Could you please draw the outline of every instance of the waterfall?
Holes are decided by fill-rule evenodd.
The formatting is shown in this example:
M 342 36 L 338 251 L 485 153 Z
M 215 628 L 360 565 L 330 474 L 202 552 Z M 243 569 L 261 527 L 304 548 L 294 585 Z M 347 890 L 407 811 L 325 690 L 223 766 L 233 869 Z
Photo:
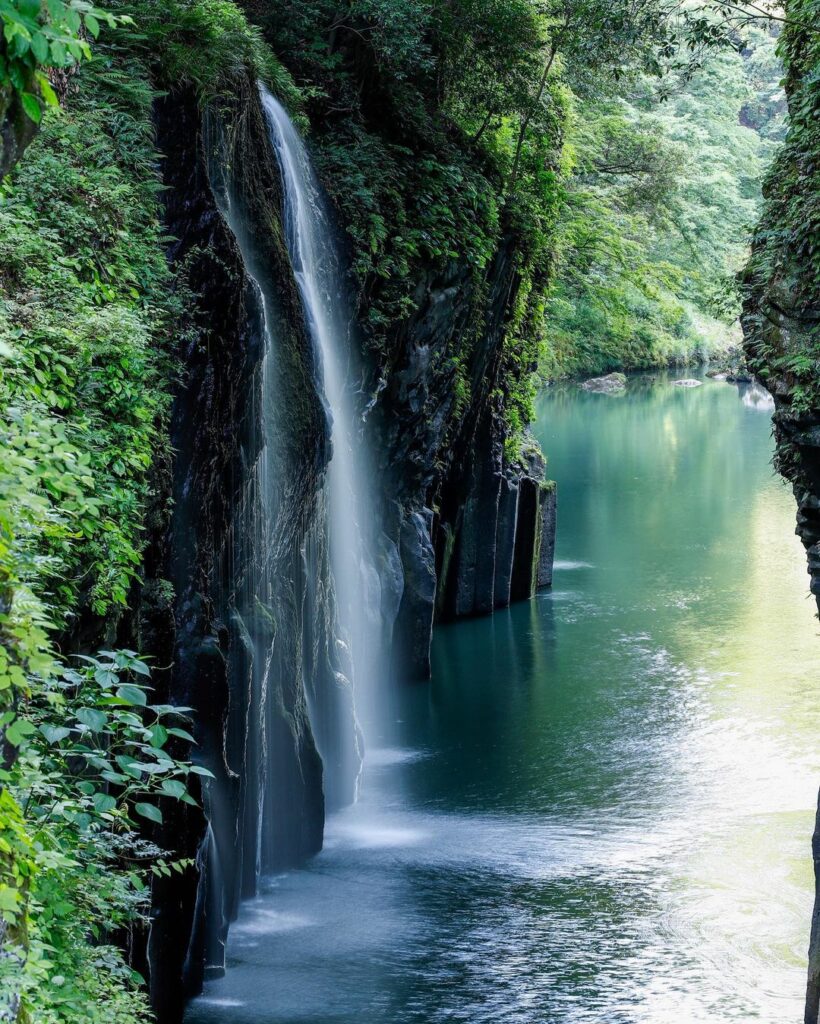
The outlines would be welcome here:
M 381 584 L 372 553 L 378 549 L 378 531 L 374 528 L 376 503 L 364 432 L 357 384 L 360 374 L 339 247 L 328 202 L 319 183 L 304 144 L 282 105 L 261 85 L 260 93 L 272 145 L 280 168 L 284 199 L 284 221 L 286 242 L 303 309 L 306 327 L 315 349 L 320 389 L 331 425 L 332 452 L 325 485 L 328 515 L 327 527 L 340 633 L 353 686 L 358 717 L 366 731 L 374 726 L 382 671 L 382 645 Z M 314 715 L 320 754 L 328 740 Z M 351 764 L 341 770 L 350 772 Z
M 199 599 L 200 580 L 181 579 L 191 594 L 183 609 L 185 654 L 180 660 L 183 691 L 202 693 L 215 679 L 202 758 L 214 777 L 203 785 L 203 806 L 209 826 L 200 854 L 201 873 L 190 959 L 202 958 L 209 977 L 221 973 L 228 930 L 242 900 L 256 894 L 260 876 L 296 866 L 321 849 L 325 814 L 355 801 L 362 763 L 361 722 L 367 734 L 381 680 L 382 627 L 394 610 L 382 615 L 382 588 L 374 554 L 398 576 L 393 553 L 378 528 L 365 449 L 358 351 L 347 300 L 343 264 L 328 206 L 300 139 L 280 105 L 263 89 L 258 129 L 235 131 L 220 108 L 209 109 L 202 128 L 210 194 L 233 241 L 225 245 L 225 259 L 237 261 L 240 294 L 225 292 L 238 317 L 236 358 L 243 370 L 230 419 L 207 443 L 237 452 L 216 483 L 203 471 L 204 500 L 217 494 L 218 530 L 187 542 L 212 544 L 214 563 L 206 568 L 208 601 Z M 200 514 L 187 478 L 179 497 L 190 523 Z M 261 174 L 269 174 L 275 158 L 282 176 L 269 190 L 257 189 Z M 284 240 L 268 229 L 278 214 L 284 222 Z M 203 378 L 201 394 L 207 402 L 212 386 Z

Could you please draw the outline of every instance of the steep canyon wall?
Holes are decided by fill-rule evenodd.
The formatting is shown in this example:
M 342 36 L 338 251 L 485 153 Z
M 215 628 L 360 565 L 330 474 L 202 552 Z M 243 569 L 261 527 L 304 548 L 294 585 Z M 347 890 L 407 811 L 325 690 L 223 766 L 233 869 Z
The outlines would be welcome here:
M 764 213 L 754 238 L 751 258 L 744 277 L 745 298 L 742 320 L 748 364 L 774 396 L 775 465 L 792 484 L 797 504 L 797 532 L 806 548 L 811 591 L 820 606 L 820 263 L 820 92 L 816 71 L 820 53 L 820 4 L 815 0 L 793 0 L 785 5 L 787 21 L 779 47 L 786 71 L 785 83 L 790 117 L 788 136 L 766 181 Z M 805 1024 L 817 1024 L 820 1008 L 820 813 L 813 843 L 817 892 L 811 932 Z
M 185 272 L 196 301 L 179 356 L 183 374 L 172 417 L 172 509 L 169 528 L 157 532 L 149 552 L 142 630 L 144 641 L 165 670 L 157 675 L 163 699 L 191 707 L 200 765 L 214 775 L 202 787 L 204 813 L 182 804 L 166 817 L 160 840 L 197 864 L 181 878 L 157 880 L 147 961 L 154 1007 L 161 1021 L 176 1021 L 204 978 L 224 970 L 224 943 L 241 899 L 254 894 L 259 874 L 295 865 L 321 848 L 325 811 L 353 799 L 361 750 L 329 551 L 326 485 L 330 429 L 320 379 L 283 238 L 281 184 L 254 81 L 249 76 L 203 109 L 192 90 L 174 90 L 157 104 L 158 143 L 163 155 L 170 259 Z M 384 636 L 393 643 L 392 676 L 427 677 L 433 620 L 489 612 L 550 583 L 556 499 L 537 451 L 512 460 L 505 453 L 503 349 L 519 283 L 509 240 L 491 262 L 481 286 L 455 259 L 445 273 L 418 282 L 415 310 L 396 327 L 391 365 L 362 353 L 362 427 L 378 456 L 375 561 L 381 580 Z M 470 399 L 458 409 L 452 357 L 480 308 L 481 326 L 469 357 Z M 175 602 L 151 598 L 150 575 L 172 583 Z

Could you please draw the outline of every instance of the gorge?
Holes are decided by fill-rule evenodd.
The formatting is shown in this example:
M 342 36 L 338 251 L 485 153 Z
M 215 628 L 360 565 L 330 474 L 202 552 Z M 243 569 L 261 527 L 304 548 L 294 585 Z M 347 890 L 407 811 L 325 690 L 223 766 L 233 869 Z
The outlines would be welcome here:
M 783 14 L 747 5 L 508 0 L 401 3 L 396 0 L 194 0 L 32 4 L 8 0 L 5 27 L 0 244 L 0 386 L 4 457 L 0 470 L 0 691 L 4 692 L 0 873 L 0 1018 L 28 1024 L 209 1024 L 268 1020 L 661 1021 L 684 1006 L 689 1020 L 790 1020 L 797 1014 L 808 930 L 809 804 L 817 784 L 816 625 L 799 549 L 790 543 L 792 499 L 770 472 L 769 457 L 793 487 L 815 597 L 819 570 L 817 235 L 817 0 L 790 0 Z M 815 909 L 805 1020 L 817 1021 L 820 933 Z M 576 376 L 626 371 L 616 394 L 582 392 Z M 709 359 L 740 384 L 704 377 Z

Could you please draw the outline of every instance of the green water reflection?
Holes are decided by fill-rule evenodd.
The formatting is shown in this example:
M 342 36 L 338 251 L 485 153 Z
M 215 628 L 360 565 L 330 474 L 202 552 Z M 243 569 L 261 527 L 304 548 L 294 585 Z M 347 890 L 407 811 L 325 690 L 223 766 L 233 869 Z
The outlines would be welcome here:
M 191 1012 L 190 1022 L 286 1021 L 402 1024 L 519 1022 L 525 1024 L 761 1021 L 780 1024 L 801 1019 L 812 890 L 810 840 L 820 765 L 820 645 L 802 549 L 794 535 L 794 499 L 772 472 L 769 412 L 760 393 L 710 381 L 690 391 L 640 378 L 621 397 L 588 394 L 572 386 L 549 392 L 539 402 L 536 430 L 559 486 L 559 536 L 554 590 L 497 616 L 441 628 L 435 637 L 433 684 L 403 691 L 391 722 L 371 752 L 361 802 L 329 823 L 327 848 L 307 869 L 271 881 L 267 894 L 246 909 L 230 941 L 232 969 Z

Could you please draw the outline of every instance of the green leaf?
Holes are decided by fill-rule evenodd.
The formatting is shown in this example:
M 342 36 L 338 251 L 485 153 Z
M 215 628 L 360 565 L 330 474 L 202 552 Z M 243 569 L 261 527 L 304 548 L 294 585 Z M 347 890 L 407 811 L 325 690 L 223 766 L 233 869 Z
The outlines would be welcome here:
M 101 814 L 106 813 L 114 809 L 117 802 L 115 797 L 99 792 L 93 796 L 93 802 L 96 810 Z
M 159 808 L 152 804 L 140 802 L 135 804 L 135 809 L 138 814 L 154 822 L 162 824 L 163 820 L 163 816 Z
M 115 685 L 118 681 L 118 672 L 114 669 L 104 666 L 97 669 L 94 674 L 95 681 L 99 683 L 102 687 L 107 688 Z
M 137 686 L 129 684 L 125 684 L 116 690 L 117 697 L 129 704 L 143 707 L 147 705 L 147 698 L 144 690 Z
M 31 42 L 31 48 L 37 61 L 41 64 L 47 61 L 49 54 L 49 47 L 47 39 L 42 32 L 38 32 L 33 35 Z
M 38 124 L 42 121 L 42 110 L 39 99 L 32 94 L 24 91 L 21 95 L 21 101 L 25 112 L 29 119 Z
M 0 885 L 0 911 L 12 912 L 16 912 L 20 901 L 18 889 L 9 887 L 5 885 Z
M 102 732 L 108 722 L 108 716 L 103 712 L 88 708 L 81 708 L 77 713 L 77 718 L 81 723 L 89 728 L 93 732 Z
M 63 727 L 44 724 L 39 727 L 40 732 L 45 738 L 49 744 L 57 744 L 70 735 L 70 729 Z
M 20 747 L 24 741 L 26 737 L 36 732 L 36 728 L 29 722 L 23 719 L 18 718 L 7 727 L 5 731 L 5 739 L 11 746 Z
M 175 727 L 169 727 L 167 730 L 168 734 L 185 740 L 192 743 L 196 742 L 190 732 L 181 728 Z
M 190 771 L 195 774 L 213 779 L 215 776 L 210 770 L 204 767 L 197 765 L 193 765 L 190 767 Z
M 59 102 L 58 97 L 46 76 L 42 74 L 38 76 L 38 81 L 40 88 L 41 95 L 47 106 L 54 107 L 59 107 Z
M 162 791 L 168 795 L 180 799 L 185 795 L 187 791 L 184 783 L 179 780 L 167 779 L 162 782 Z
M 150 731 L 150 745 L 157 749 L 162 748 L 167 741 L 169 733 L 169 730 L 160 724 L 155 724 Z
M 172 766 L 172 762 L 156 763 L 158 762 L 141 762 L 131 761 L 125 770 L 139 771 L 148 774 L 157 774 L 168 771 Z
M 135 779 L 141 779 L 142 774 L 139 766 L 133 762 L 133 759 L 125 755 L 118 755 L 116 758 L 117 763 L 124 773 Z
M 85 26 L 95 39 L 99 38 L 100 28 L 99 21 L 90 13 L 85 16 Z

